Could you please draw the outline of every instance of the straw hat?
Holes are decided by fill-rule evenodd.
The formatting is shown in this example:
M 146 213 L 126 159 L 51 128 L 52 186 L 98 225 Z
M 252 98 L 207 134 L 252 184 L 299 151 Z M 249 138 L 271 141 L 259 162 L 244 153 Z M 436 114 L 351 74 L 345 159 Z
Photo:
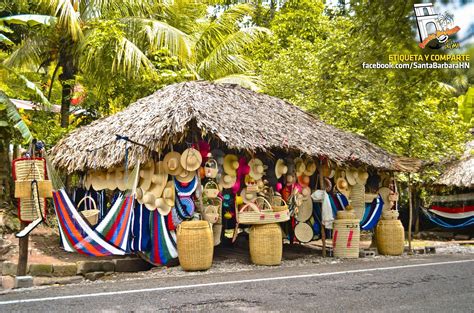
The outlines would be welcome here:
M 254 202 L 254 201 L 257 197 L 257 192 L 248 192 L 246 188 L 245 188 L 241 191 L 240 195 L 242 198 L 244 203 L 247 203 Z
M 358 174 L 356 178 L 356 181 L 358 184 L 365 185 L 369 176 L 368 172 L 362 168 L 358 170 Z
M 275 174 L 278 180 L 282 175 L 283 175 L 287 174 L 288 170 L 288 168 L 286 165 L 284 160 L 282 159 L 278 159 L 275 165 Z
M 285 178 L 286 183 L 288 186 L 288 184 L 290 185 L 295 183 L 296 181 L 295 182 L 295 178 L 294 174 L 287 174 Z
M 139 177 L 140 177 L 139 186 L 145 192 L 149 189 L 152 182 L 151 180 L 154 173 L 154 171 L 155 163 L 152 161 L 148 161 L 145 165 L 140 168 Z
M 324 177 L 329 177 L 331 173 L 331 170 L 329 166 L 329 162 L 323 162 L 322 166 L 320 168 L 320 174 Z
M 309 198 L 305 199 L 306 198 L 301 199 L 301 203 L 298 207 L 298 211 L 295 217 L 298 221 L 303 222 L 304 222 L 310 219 L 312 215 L 313 211 L 312 200 L 310 196 Z
M 303 199 L 310 199 L 311 193 L 311 189 L 309 187 L 305 186 L 306 187 L 303 187 L 301 191 L 301 195 L 303 196 Z
M 196 171 L 191 171 L 183 170 L 181 173 L 176 176 L 175 175 L 176 180 L 182 183 L 188 183 L 192 181 L 196 176 Z
M 146 192 L 143 196 L 143 203 L 148 210 L 152 211 L 156 210 L 156 203 L 155 205 L 156 198 L 154 194 L 149 192 Z
M 168 174 L 175 176 L 178 175 L 184 170 L 181 164 L 181 154 L 178 152 L 173 151 L 166 154 L 163 160 L 164 165 L 166 170 Z
M 232 176 L 236 176 L 237 172 L 236 172 L 239 166 L 238 158 L 236 155 L 232 154 L 229 154 L 224 157 L 224 162 L 223 167 L 226 174 Z
M 287 173 L 285 174 L 294 174 L 295 172 L 295 162 L 293 158 L 288 157 L 285 159 L 285 163 L 287 167 Z
M 135 195 L 136 199 L 140 204 L 144 204 L 143 200 L 144 194 L 143 190 L 139 187 L 137 189 L 136 187 Z
M 296 225 L 294 230 L 294 234 L 297 240 L 303 243 L 305 243 L 310 242 L 313 238 L 314 234 L 313 229 L 310 225 L 304 222 L 301 222 Z
M 170 207 L 166 202 L 165 199 L 160 197 L 155 200 L 155 206 L 158 211 L 161 215 L 166 216 L 170 213 L 171 209 L 171 205 Z
M 222 176 L 220 181 L 219 182 L 220 187 L 223 189 L 227 189 L 232 188 L 235 183 L 237 179 L 236 176 L 232 176 L 227 174 Z
M 305 160 L 305 170 L 303 174 L 307 176 L 312 176 L 315 172 L 317 168 L 317 166 L 315 162 L 312 158 L 309 158 Z
M 163 197 L 165 202 L 168 206 L 173 207 L 175 203 L 175 186 L 173 182 L 174 181 L 168 181 L 166 184 L 166 186 L 163 192 Z
M 120 191 L 125 191 L 127 188 L 127 183 L 125 179 L 125 173 L 123 168 L 119 167 L 117 168 L 116 168 L 114 176 L 115 180 L 115 184 Z
M 302 158 L 299 158 L 299 157 L 294 160 L 295 164 L 295 168 L 296 176 L 301 176 L 305 171 L 306 170 L 305 163 Z
M 106 174 L 105 189 L 114 190 L 117 188 L 115 181 L 115 169 L 108 169 Z
M 188 148 L 182 153 L 181 158 L 181 165 L 185 170 L 190 171 L 196 171 L 201 165 L 202 161 L 202 157 L 199 151 L 193 148 Z
M 250 170 L 249 175 L 255 179 L 256 180 L 258 180 L 262 178 L 264 173 L 264 167 L 263 163 L 260 159 L 256 158 L 254 158 L 250 160 L 248 164 L 250 168 Z
M 352 168 L 346 171 L 346 179 L 349 185 L 353 186 L 354 185 L 358 182 L 356 180 L 358 176 L 358 171 Z
M 167 183 L 168 179 L 168 174 L 166 173 L 163 161 L 159 161 L 161 162 L 156 163 L 154 173 L 151 179 L 152 183 L 150 187 L 147 191 L 152 193 L 154 194 L 156 198 L 161 197 Z
M 342 169 L 338 168 L 335 171 L 334 177 L 337 181 L 338 178 L 346 178 L 346 171 Z
M 340 177 L 341 178 L 338 178 L 336 182 L 336 186 L 335 186 L 338 191 L 347 197 L 349 196 L 348 184 L 346 180 L 344 178 Z
M 97 191 L 105 189 L 107 189 L 106 176 L 106 172 L 102 171 L 98 171 L 91 173 L 91 182 L 93 189 Z

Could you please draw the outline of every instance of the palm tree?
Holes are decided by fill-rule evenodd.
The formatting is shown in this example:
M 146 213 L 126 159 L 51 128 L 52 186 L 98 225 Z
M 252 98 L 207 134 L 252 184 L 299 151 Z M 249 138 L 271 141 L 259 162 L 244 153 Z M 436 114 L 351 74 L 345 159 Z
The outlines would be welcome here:
M 0 23 L 20 23 L 32 26 L 32 30 L 5 62 L 6 66 L 32 68 L 36 70 L 54 65 L 51 81 L 61 72 L 58 78 L 62 86 L 61 109 L 61 127 L 67 127 L 69 123 L 70 100 L 77 75 L 81 73 L 96 78 L 99 85 L 101 81 L 110 80 L 116 72 L 132 77 L 139 77 L 142 72 L 154 73 L 154 67 L 148 57 L 150 52 L 165 48 L 172 55 L 177 57 L 181 65 L 188 68 L 195 74 L 195 78 L 237 83 L 256 88 L 255 81 L 251 73 L 251 62 L 244 55 L 245 49 L 268 33 L 267 29 L 253 26 L 242 28 L 240 24 L 244 18 L 251 15 L 253 7 L 243 4 L 233 6 L 216 18 L 205 18 L 206 10 L 205 1 L 179 0 L 173 1 L 119 0 L 43 0 L 39 14 L 12 16 L 0 19 Z M 40 14 L 49 11 L 51 15 Z

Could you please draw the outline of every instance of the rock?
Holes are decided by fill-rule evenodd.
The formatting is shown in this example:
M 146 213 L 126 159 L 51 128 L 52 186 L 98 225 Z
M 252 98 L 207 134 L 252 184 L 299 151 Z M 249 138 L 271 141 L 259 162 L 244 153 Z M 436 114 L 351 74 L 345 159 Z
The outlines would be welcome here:
M 84 276 L 85 278 L 91 281 L 94 281 L 104 276 L 105 274 L 105 272 L 87 272 L 89 273 L 85 273 Z
M 15 279 L 14 288 L 28 288 L 33 286 L 33 277 L 31 276 L 16 276 Z
M 81 276 L 70 276 L 68 277 L 34 277 L 33 280 L 33 285 L 36 286 L 49 285 L 58 284 L 62 285 L 79 283 L 85 279 Z
M 53 265 L 53 276 L 58 277 L 69 276 L 73 276 L 77 274 L 77 265 L 74 263 L 71 263 L 67 264 L 59 264 Z
M 2 274 L 3 276 L 7 275 L 12 276 L 16 276 L 17 270 L 17 264 L 12 262 L 7 261 L 3 263 L 2 270 Z
M 33 276 L 48 276 L 48 277 L 52 276 L 53 270 L 53 265 L 51 264 L 30 264 L 29 267 L 28 273 Z
M 139 258 L 127 258 L 125 259 L 115 259 L 114 261 L 115 267 L 115 271 L 118 272 L 131 272 L 146 271 L 152 268 L 152 265 Z
M 12 276 L 2 276 L 1 279 L 1 285 L 3 289 L 10 289 L 14 288 L 15 280 L 16 279 Z
M 81 274 L 83 275 L 87 273 L 94 272 L 111 272 L 115 271 L 115 265 L 113 261 L 79 261 L 75 264 L 77 264 L 77 274 Z

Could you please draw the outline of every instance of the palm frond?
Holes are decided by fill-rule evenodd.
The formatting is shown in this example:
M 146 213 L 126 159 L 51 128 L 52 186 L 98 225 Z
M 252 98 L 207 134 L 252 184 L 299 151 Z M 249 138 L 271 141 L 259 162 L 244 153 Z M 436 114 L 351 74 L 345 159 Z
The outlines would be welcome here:
M 153 69 L 153 65 L 143 52 L 132 42 L 124 37 L 118 41 L 117 46 L 116 56 L 113 63 L 112 68 L 114 71 L 118 71 L 131 75 L 129 74 L 135 75 L 139 73 L 142 68 Z
M 82 33 L 81 24 L 79 13 L 75 9 L 73 4 L 71 0 L 50 0 L 50 6 L 54 11 L 54 15 L 58 17 L 58 25 L 66 29 L 74 41 L 81 39 L 83 35 Z
M 3 64 L 8 67 L 12 67 L 21 68 L 31 71 L 37 71 L 39 67 L 43 64 L 45 60 L 49 59 L 53 55 L 52 50 L 54 47 L 51 43 L 48 38 L 44 37 L 41 35 L 35 35 L 26 38 L 4 61 Z
M 5 44 L 8 45 L 12 45 L 15 43 L 12 41 L 6 36 L 2 34 L 0 34 L 0 42 Z
M 23 14 L 19 15 L 15 15 L 0 18 L 0 24 L 12 24 L 23 25 L 31 27 L 38 25 L 44 25 L 48 26 L 52 25 L 56 21 L 55 17 L 47 15 L 27 14 Z
M 243 74 L 232 74 L 234 75 L 230 75 L 214 80 L 214 82 L 219 83 L 236 84 L 248 89 L 258 92 L 262 91 L 262 83 L 258 76 Z
M 6 108 L 7 118 L 10 125 L 14 128 L 18 130 L 24 139 L 27 144 L 33 139 L 33 137 L 27 125 L 22 119 L 15 106 L 4 92 L 0 90 L 0 104 Z
M 131 16 L 143 16 L 141 17 L 150 16 L 153 12 L 153 1 L 141 0 L 124 0 L 120 1 L 112 0 L 90 0 L 88 1 L 81 1 L 80 6 L 81 17 L 85 20 L 96 18 L 115 18 L 118 16 L 124 17 Z

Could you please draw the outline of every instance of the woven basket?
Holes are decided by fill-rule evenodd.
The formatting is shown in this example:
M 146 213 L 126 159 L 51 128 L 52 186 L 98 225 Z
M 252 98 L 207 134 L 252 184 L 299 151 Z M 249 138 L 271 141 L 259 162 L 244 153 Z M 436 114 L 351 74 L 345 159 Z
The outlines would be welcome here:
M 356 214 L 355 216 L 354 211 L 350 210 L 351 211 L 342 210 L 344 211 L 337 211 L 336 218 L 339 219 L 347 219 L 351 220 L 356 219 Z
M 266 224 L 284 222 L 290 220 L 290 213 L 288 209 L 278 212 L 274 212 L 267 200 L 263 197 L 259 197 L 256 201 L 261 200 L 266 203 L 261 209 L 254 203 L 248 203 L 241 208 L 237 213 L 237 219 L 238 223 L 251 225 L 260 224 Z
M 399 216 L 399 212 L 396 210 L 389 210 L 387 211 L 383 211 L 382 214 L 382 219 L 385 220 L 397 220 Z
M 177 233 L 177 242 L 178 256 L 181 267 L 186 271 L 193 271 L 206 270 L 210 268 L 212 264 L 214 245 L 214 240 L 212 231 L 209 223 L 205 221 L 184 221 L 178 226 Z
M 365 185 L 357 183 L 351 188 L 350 201 L 350 203 L 354 210 L 354 212 L 356 216 L 359 220 L 362 219 L 365 211 Z
M 259 265 L 279 265 L 281 264 L 283 248 L 282 233 L 280 226 L 274 222 L 273 224 L 259 225 L 255 225 L 250 228 L 249 239 L 250 256 L 252 263 Z
M 281 212 L 287 210 L 288 210 L 288 206 L 286 202 L 279 196 L 274 196 L 272 199 L 272 201 L 271 206 L 274 212 Z
M 337 219 L 334 221 L 333 240 L 333 248 L 335 257 L 344 258 L 359 258 L 359 244 L 360 236 L 359 219 Z
M 402 255 L 404 248 L 404 228 L 399 220 L 380 220 L 376 228 L 376 237 L 378 252 L 383 255 Z
M 84 200 L 85 201 L 87 199 L 91 200 L 91 201 L 93 205 L 94 209 L 87 209 L 80 212 L 80 213 L 83 217 L 91 226 L 95 226 L 98 222 L 99 216 L 100 211 L 97 208 L 97 206 L 95 200 L 90 196 L 86 196 L 81 199 L 77 205 L 78 209 Z

